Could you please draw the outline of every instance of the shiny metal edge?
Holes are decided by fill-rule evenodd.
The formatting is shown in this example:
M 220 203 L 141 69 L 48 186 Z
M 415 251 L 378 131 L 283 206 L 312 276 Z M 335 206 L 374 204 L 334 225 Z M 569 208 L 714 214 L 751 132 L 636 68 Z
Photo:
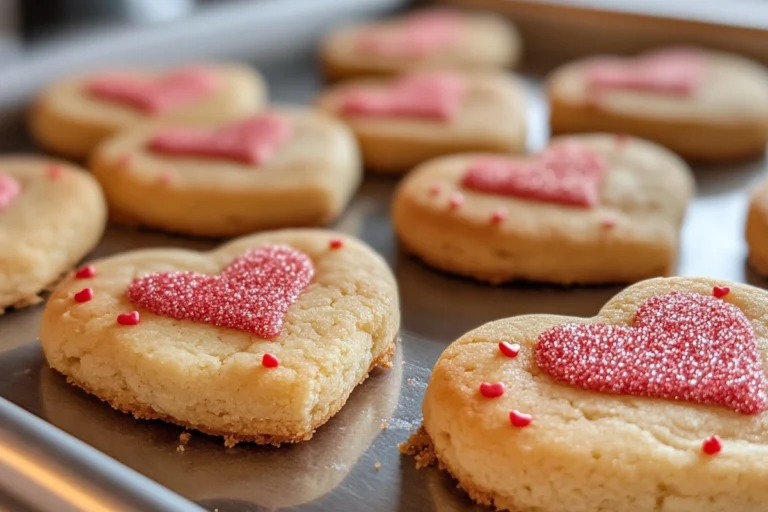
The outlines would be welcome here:
M 0 400 L 0 488 L 38 510 L 64 512 L 199 512 L 203 509 L 147 478 L 4 399 Z

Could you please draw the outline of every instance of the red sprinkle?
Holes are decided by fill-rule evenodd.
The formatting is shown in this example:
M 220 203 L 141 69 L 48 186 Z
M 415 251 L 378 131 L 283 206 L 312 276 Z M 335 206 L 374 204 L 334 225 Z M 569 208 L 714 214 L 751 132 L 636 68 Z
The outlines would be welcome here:
M 429 188 L 428 192 L 430 196 L 435 197 L 439 195 L 441 191 L 441 189 L 440 185 L 434 185 Z
M 500 342 L 498 346 L 501 353 L 506 356 L 510 358 L 516 358 L 518 355 L 521 348 L 519 344 L 512 344 L 505 342 Z
M 713 436 L 703 441 L 702 446 L 702 450 L 704 454 L 709 455 L 715 455 L 721 452 L 722 448 L 722 442 L 717 436 Z
M 730 292 L 730 288 L 726 287 L 716 286 L 714 286 L 713 291 L 713 295 L 717 298 L 721 298 L 729 294 Z
M 96 274 L 95 266 L 89 265 L 78 269 L 74 276 L 79 279 L 93 278 Z
M 491 219 L 492 224 L 499 224 L 508 218 L 508 210 L 501 208 L 493 212 Z
M 536 348 L 536 362 L 542 370 L 558 381 L 592 391 L 624 395 L 661 398 L 686 401 L 703 405 L 719 405 L 743 414 L 758 414 L 768 407 L 767 383 L 751 323 L 741 310 L 733 305 L 709 295 L 679 292 L 653 296 L 638 308 L 632 326 L 597 324 L 561 324 L 540 334 Z
M 57 180 L 62 176 L 63 172 L 63 167 L 58 164 L 51 164 L 47 170 L 47 176 L 52 180 Z
M 338 238 L 334 238 L 336 239 L 331 239 L 329 243 L 329 247 L 330 249 L 335 250 L 342 248 L 344 244 L 343 245 L 343 240 Z
M 117 319 L 117 323 L 121 325 L 130 326 L 134 326 L 138 324 L 140 320 L 140 317 L 138 311 L 131 311 L 131 312 L 118 315 Z
M 611 217 L 607 217 L 602 220 L 601 225 L 604 229 L 610 229 L 614 228 L 617 224 L 617 220 L 615 218 Z
M 74 294 L 74 300 L 79 303 L 82 303 L 90 301 L 94 295 L 92 288 L 85 288 L 80 291 Z
M 449 209 L 455 210 L 462 206 L 465 200 L 464 195 L 459 192 L 455 192 L 451 197 L 449 201 Z
M 262 366 L 269 368 L 275 368 L 279 366 L 279 361 L 276 356 L 267 353 L 263 355 L 262 362 Z
M 616 145 L 619 149 L 623 149 L 628 143 L 629 139 L 628 135 L 624 134 L 615 134 L 614 136 L 614 140 Z
M 509 414 L 509 418 L 511 423 L 513 427 L 521 428 L 529 426 L 532 422 L 532 415 L 528 414 L 522 413 L 516 410 L 512 410 Z
M 496 382 L 490 383 L 485 382 L 481 383 L 479 388 L 480 392 L 484 397 L 489 398 L 496 398 L 502 396 L 504 392 L 505 387 L 502 382 Z
M 162 185 L 167 185 L 171 183 L 173 179 L 173 175 L 170 171 L 166 171 L 166 172 L 161 173 L 158 178 L 158 183 Z
M 304 291 L 314 275 L 314 267 L 311 259 L 305 254 L 285 245 L 268 245 L 249 250 L 235 260 L 218 276 L 203 275 L 192 272 L 166 272 L 151 274 L 134 280 L 127 289 L 128 298 L 134 303 L 143 307 L 156 314 L 178 319 L 189 320 L 252 333 L 263 338 L 274 338 L 280 334 L 285 313 Z

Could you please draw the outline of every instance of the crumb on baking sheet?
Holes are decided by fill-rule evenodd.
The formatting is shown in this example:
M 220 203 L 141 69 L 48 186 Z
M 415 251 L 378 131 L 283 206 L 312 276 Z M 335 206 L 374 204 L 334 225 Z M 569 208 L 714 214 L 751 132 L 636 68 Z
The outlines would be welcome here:
M 382 465 L 380 462 L 376 462 L 374 465 L 375 470 L 378 471 L 379 471 Z
M 191 434 L 190 433 L 185 431 L 179 435 L 179 440 L 182 446 L 186 446 L 189 442 L 191 438 Z
M 381 424 L 381 430 L 385 430 L 387 429 L 389 425 L 388 424 L 386 421 L 383 421 Z
M 183 453 L 185 450 L 185 446 L 183 445 L 178 445 L 176 449 L 177 452 Z

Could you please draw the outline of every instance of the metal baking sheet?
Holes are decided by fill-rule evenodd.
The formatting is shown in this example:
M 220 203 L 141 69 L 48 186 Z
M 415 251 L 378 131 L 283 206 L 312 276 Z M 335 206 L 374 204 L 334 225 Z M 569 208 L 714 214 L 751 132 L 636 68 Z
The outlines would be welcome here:
M 354 200 L 335 228 L 362 238 L 388 260 L 399 282 L 403 317 L 400 343 L 392 370 L 374 372 L 371 378 L 354 392 L 344 409 L 317 432 L 312 441 L 278 448 L 247 445 L 225 448 L 221 440 L 195 433 L 183 451 L 178 450 L 180 428 L 157 421 L 136 421 L 65 383 L 62 377 L 47 368 L 36 338 L 42 305 L 8 313 L 0 319 L 0 395 L 138 472 L 208 510 L 218 512 L 279 510 L 324 511 L 368 510 L 373 511 L 488 510 L 472 504 L 446 475 L 434 469 L 416 471 L 412 460 L 401 456 L 396 449 L 420 424 L 420 405 L 433 363 L 448 344 L 468 330 L 491 320 L 520 314 L 537 313 L 591 316 L 621 287 L 564 288 L 530 284 L 490 287 L 433 271 L 399 251 L 389 220 L 390 200 L 397 181 L 368 175 Z M 741 239 L 749 189 L 768 169 L 767 161 L 695 169 L 698 191 L 684 225 L 678 273 L 689 276 L 708 276 L 766 286 L 745 264 L 746 247 Z M 320 86 L 311 52 L 307 51 L 284 62 L 264 67 L 275 101 L 307 103 Z M 137 248 L 170 246 L 210 250 L 215 242 L 112 226 L 90 259 Z M 529 149 L 534 150 L 547 143 L 546 112 L 538 77 L 527 76 L 530 95 L 529 126 Z M 14 149 L 25 150 L 29 144 L 20 139 Z M 11 102 L 0 89 L 0 104 Z

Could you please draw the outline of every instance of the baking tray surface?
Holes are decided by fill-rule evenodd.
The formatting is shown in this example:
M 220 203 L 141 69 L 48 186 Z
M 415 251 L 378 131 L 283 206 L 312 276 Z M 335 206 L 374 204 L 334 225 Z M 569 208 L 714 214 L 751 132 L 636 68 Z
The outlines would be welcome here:
M 182 429 L 162 422 L 134 420 L 65 383 L 64 378 L 46 368 L 36 337 L 42 305 L 11 312 L 0 319 L 0 395 L 205 508 L 219 512 L 287 509 L 306 511 L 368 510 L 373 511 L 488 510 L 472 504 L 445 474 L 434 469 L 415 471 L 413 459 L 399 456 L 397 446 L 419 427 L 421 402 L 433 363 L 448 344 L 473 327 L 503 317 L 532 313 L 591 316 L 621 288 L 616 286 L 566 288 L 528 284 L 492 287 L 432 271 L 398 250 L 388 217 L 395 180 L 368 176 L 350 207 L 335 228 L 362 238 L 387 259 L 396 275 L 400 288 L 403 317 L 401 340 L 392 370 L 376 370 L 368 381 L 357 389 L 341 412 L 318 431 L 312 441 L 275 448 L 243 444 L 226 449 L 221 440 L 194 433 L 185 449 L 179 449 Z M 699 193 L 690 208 L 683 232 L 679 274 L 689 276 L 699 275 L 766 285 L 746 267 L 742 232 L 749 188 L 766 172 L 766 161 L 695 169 Z M 172 246 L 206 250 L 217 243 L 112 226 L 90 259 L 136 248 Z M 297 61 L 265 69 L 276 102 L 308 102 L 319 86 L 312 61 Z M 538 78 L 526 77 L 531 97 L 529 149 L 538 149 L 546 143 L 546 111 Z

